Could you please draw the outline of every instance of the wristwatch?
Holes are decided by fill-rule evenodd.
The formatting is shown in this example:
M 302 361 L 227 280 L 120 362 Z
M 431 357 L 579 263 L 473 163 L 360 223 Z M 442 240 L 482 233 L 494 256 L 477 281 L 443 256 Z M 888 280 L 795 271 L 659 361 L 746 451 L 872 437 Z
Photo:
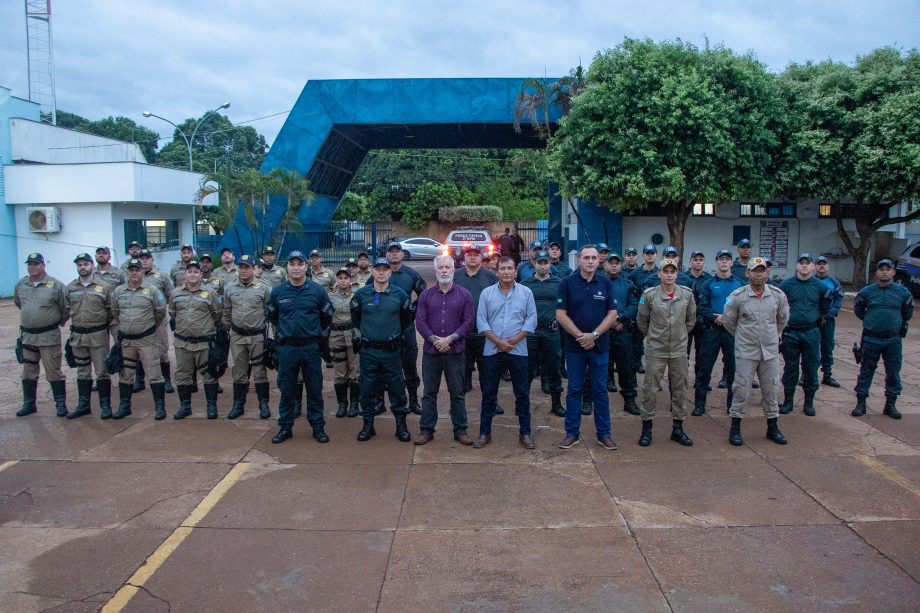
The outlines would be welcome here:
M 593 332 L 591 333 L 595 340 L 597 340 L 598 339 L 600 335 L 595 331 L 591 331 Z

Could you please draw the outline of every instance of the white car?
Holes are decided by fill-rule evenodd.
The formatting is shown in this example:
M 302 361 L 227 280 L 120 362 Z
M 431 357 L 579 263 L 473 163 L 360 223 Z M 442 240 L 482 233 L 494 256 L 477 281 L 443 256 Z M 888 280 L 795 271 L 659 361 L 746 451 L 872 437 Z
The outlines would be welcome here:
M 403 259 L 433 259 L 444 252 L 445 246 L 437 241 L 426 237 L 415 237 L 398 241 L 405 255 Z

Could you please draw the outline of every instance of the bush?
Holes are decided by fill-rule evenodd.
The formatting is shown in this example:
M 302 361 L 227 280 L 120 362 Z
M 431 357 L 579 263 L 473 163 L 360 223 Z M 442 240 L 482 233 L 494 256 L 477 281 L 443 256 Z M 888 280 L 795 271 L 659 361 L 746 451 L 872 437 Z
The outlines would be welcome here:
M 497 206 L 482 206 L 462 205 L 453 207 L 439 209 L 438 215 L 441 221 L 452 223 L 502 221 L 502 209 Z

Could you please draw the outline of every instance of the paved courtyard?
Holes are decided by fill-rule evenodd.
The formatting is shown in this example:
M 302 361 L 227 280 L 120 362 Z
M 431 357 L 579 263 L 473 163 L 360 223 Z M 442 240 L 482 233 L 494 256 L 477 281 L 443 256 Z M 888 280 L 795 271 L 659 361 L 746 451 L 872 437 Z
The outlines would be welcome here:
M 132 418 L 101 422 L 97 413 L 71 422 L 55 417 L 47 383 L 39 383 L 39 414 L 15 418 L 20 401 L 19 369 L 13 355 L 18 313 L 10 301 L 0 301 L 0 438 L 0 611 L 16 611 L 118 611 L 663 611 L 920 611 L 920 334 L 915 323 L 906 344 L 901 422 L 881 416 L 882 376 L 876 376 L 869 417 L 851 418 L 856 369 L 850 349 L 859 331 L 849 298 L 838 324 L 835 377 L 844 385 L 838 390 L 821 386 L 814 419 L 803 415 L 800 393 L 794 415 L 781 417 L 780 426 L 791 442 L 782 448 L 764 439 L 765 421 L 756 408 L 744 422 L 745 446 L 730 447 L 724 390 L 713 390 L 706 415 L 685 422 L 695 446 L 686 449 L 668 440 L 669 417 L 660 414 L 651 448 L 637 447 L 640 419 L 623 413 L 621 397 L 612 394 L 615 452 L 594 444 L 590 422 L 585 422 L 586 443 L 560 451 L 561 420 L 549 414 L 550 400 L 534 385 L 535 452 L 518 446 L 513 411 L 497 418 L 492 444 L 479 452 L 453 442 L 442 389 L 440 431 L 424 448 L 396 441 L 391 417 L 378 418 L 378 437 L 363 445 L 354 441 L 361 419 L 335 419 L 331 372 L 324 369 L 329 445 L 313 442 L 305 419 L 295 425 L 295 438 L 282 445 L 270 444 L 277 424 L 259 420 L 251 396 L 245 417 L 228 422 L 230 375 L 224 376 L 219 421 L 203 419 L 203 398 L 198 395 L 192 420 L 153 422 L 149 390 L 137 398 Z M 467 398 L 474 435 L 480 400 L 477 388 Z M 509 383 L 503 383 L 499 400 L 506 408 L 514 405 Z M 76 402 L 73 371 L 67 371 L 70 407 Z M 166 401 L 171 414 L 179 401 L 171 394 Z M 273 383 L 272 408 L 276 415 L 278 395 Z

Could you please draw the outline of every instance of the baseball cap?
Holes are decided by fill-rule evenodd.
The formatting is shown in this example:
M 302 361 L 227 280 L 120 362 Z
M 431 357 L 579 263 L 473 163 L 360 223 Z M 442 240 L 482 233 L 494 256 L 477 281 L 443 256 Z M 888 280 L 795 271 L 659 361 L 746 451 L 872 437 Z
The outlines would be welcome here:
M 675 270 L 678 270 L 678 266 L 676 260 L 669 258 L 667 258 L 661 261 L 660 270 L 664 270 L 666 267 L 670 266 L 675 268 Z
M 692 258 L 698 256 L 706 257 L 705 256 L 703 252 L 698 250 L 695 250 L 691 252 L 690 257 Z
M 828 261 L 827 257 L 823 255 L 816 257 L 815 263 L 827 263 Z
M 253 266 L 256 264 L 256 260 L 253 256 L 249 255 L 243 255 L 239 258 L 238 265 L 241 266 Z
M 375 268 L 379 266 L 385 266 L 386 268 L 390 268 L 390 262 L 386 258 L 376 258 L 373 264 L 374 269 Z
M 748 239 L 742 239 L 738 242 L 737 247 L 751 247 L 752 245 L 751 241 Z
M 135 241 L 131 241 L 128 245 L 128 249 L 132 248 L 133 247 L 142 248 L 141 244 L 138 241 L 134 240 Z
M 895 267 L 893 262 L 891 259 L 885 258 L 880 260 L 879 260 L 876 265 L 876 270 L 880 269 L 883 266 L 887 266 L 891 268 Z
M 397 249 L 402 250 L 402 247 L 399 242 L 393 241 L 388 244 L 386 250 L 388 252 L 392 250 Z M 376 265 L 376 260 L 375 262 L 375 267 Z
M 359 258 L 364 257 L 368 257 L 369 259 L 369 255 L 365 252 L 360 252 L 362 253 L 358 253 L 356 257 Z
M 355 258 L 348 258 L 346 262 L 345 262 L 343 266 L 344 268 L 351 267 L 357 267 L 358 265 Z
M 638 254 L 637 248 L 633 247 L 629 247 L 623 252 L 627 255 L 632 254 Z
M 267 245 L 264 249 L 263 248 L 262 255 L 267 254 L 275 254 L 275 251 L 271 245 Z
M 84 252 L 79 254 L 78 254 L 74 260 L 74 264 L 75 263 L 82 261 L 87 261 L 91 263 L 93 262 L 93 258 L 91 257 L 89 253 Z
M 128 262 L 126 267 L 127 269 L 136 268 L 140 269 L 142 266 L 138 258 L 131 258 Z
M 666 257 L 668 254 L 672 254 L 676 255 L 678 252 L 675 246 L 669 245 L 664 249 L 663 253 Z
M 141 249 L 140 254 L 139 252 L 139 257 L 152 257 L 152 252 L 151 254 L 150 250 L 145 248 L 146 249 Z
M 322 255 L 319 250 L 315 249 L 311 250 L 309 258 L 310 257 L 316 256 L 318 257 L 322 257 Z
M 350 273 L 347 268 L 343 265 L 338 268 L 335 273 L 335 276 L 338 276 L 340 274 L 344 274 L 349 276 L 350 278 Z
M 536 255 L 536 261 L 538 262 L 542 260 L 549 261 L 550 259 L 549 254 L 545 251 L 539 251 Z
M 814 258 L 813 257 L 810 253 L 804 252 L 800 253 L 798 257 L 797 262 L 799 262 L 804 259 L 806 259 L 810 262 L 814 262 Z
M 753 257 L 749 262 L 747 266 L 747 270 L 753 270 L 759 267 L 767 268 L 767 262 L 764 258 L 760 257 Z
M 530 243 L 530 249 L 533 250 L 537 250 L 542 249 L 542 243 L 539 241 L 535 240 Z
M 464 253 L 465 253 L 471 252 L 482 253 L 482 250 L 480 246 L 475 244 L 470 244 L 464 249 Z
M 654 244 L 649 243 L 651 244 L 646 244 L 643 249 L 643 253 L 656 253 L 657 255 L 657 249 Z
M 611 259 L 615 259 L 619 261 L 623 261 L 622 260 L 619 254 L 615 252 L 610 252 L 610 253 L 607 258 L 607 261 L 610 261 Z
M 190 244 L 183 244 L 181 247 L 180 251 L 185 249 L 194 250 L 193 246 Z
M 550 247 L 555 246 L 561 248 L 561 243 L 555 240 L 553 240 L 548 243 L 547 247 Z
M 211 261 L 213 264 L 213 260 L 211 255 L 207 253 L 203 253 L 198 257 L 199 262 L 206 260 Z
M 294 250 L 289 253 L 288 260 L 297 259 L 302 262 L 306 262 L 306 258 L 302 252 L 298 250 Z
M 97 253 L 102 252 L 109 254 L 110 254 L 110 250 L 108 247 L 104 246 L 101 246 L 97 247 L 95 252 Z
M 224 246 L 220 251 L 220 255 L 223 255 L 224 252 L 230 252 L 232 255 L 233 251 L 230 247 Z
M 189 261 L 186 265 L 186 267 L 195 267 L 199 269 L 200 271 L 200 263 L 198 259 L 197 258 L 193 258 L 189 260 Z
M 598 252 L 606 251 L 608 252 L 610 251 L 609 246 L 605 243 L 601 242 L 596 245 Z
M 716 254 L 715 258 L 717 259 L 721 257 L 726 256 L 730 258 L 732 257 L 732 254 L 729 250 L 725 249 L 720 249 Z

